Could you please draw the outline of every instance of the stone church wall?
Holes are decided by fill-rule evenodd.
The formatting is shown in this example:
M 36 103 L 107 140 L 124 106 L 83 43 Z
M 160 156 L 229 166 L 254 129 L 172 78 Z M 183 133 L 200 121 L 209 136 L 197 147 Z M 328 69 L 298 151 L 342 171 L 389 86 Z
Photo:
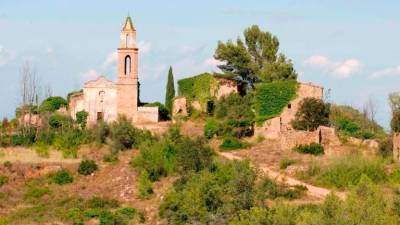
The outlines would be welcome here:
M 158 107 L 138 107 L 136 122 L 139 123 L 155 123 L 159 121 L 159 114 Z

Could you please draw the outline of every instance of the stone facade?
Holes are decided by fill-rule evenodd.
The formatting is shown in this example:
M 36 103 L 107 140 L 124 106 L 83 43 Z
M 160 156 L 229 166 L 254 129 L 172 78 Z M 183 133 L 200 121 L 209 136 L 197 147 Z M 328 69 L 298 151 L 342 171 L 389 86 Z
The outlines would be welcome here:
M 400 133 L 396 133 L 394 134 L 393 135 L 393 157 L 395 161 L 399 162 L 400 160 Z
M 222 97 L 230 95 L 232 93 L 238 93 L 238 86 L 236 81 L 235 80 L 219 77 L 217 77 L 218 84 L 218 88 L 217 89 L 214 93 L 215 93 L 215 97 L 218 99 L 222 98 Z
M 180 116 L 186 116 L 188 115 L 187 108 L 187 101 L 185 97 L 178 97 L 174 99 L 173 104 L 173 108 L 172 113 L 173 117 Z
M 111 122 L 116 120 L 120 116 L 124 116 L 134 123 L 139 123 L 158 122 L 159 118 L 158 107 L 138 107 L 139 102 L 138 95 L 138 49 L 136 43 L 136 30 L 133 25 L 130 17 L 128 17 L 121 32 L 120 39 L 120 44 L 117 50 L 118 59 L 117 60 L 117 70 L 118 78 L 116 83 L 107 79 L 104 77 L 100 77 L 95 80 L 89 81 L 84 84 L 83 92 L 72 95 L 69 101 L 69 111 L 71 116 L 75 119 L 77 112 L 82 111 L 88 112 L 88 126 L 92 125 L 100 121 Z

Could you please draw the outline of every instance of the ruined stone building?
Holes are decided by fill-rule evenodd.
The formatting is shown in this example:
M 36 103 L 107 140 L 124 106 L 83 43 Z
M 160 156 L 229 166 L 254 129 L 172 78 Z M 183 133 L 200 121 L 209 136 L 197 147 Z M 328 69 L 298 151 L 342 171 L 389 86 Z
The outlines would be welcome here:
M 158 122 L 158 107 L 139 107 L 138 74 L 138 54 L 139 50 L 136 41 L 136 30 L 130 17 L 127 17 L 124 25 L 121 31 L 119 47 L 117 51 L 118 58 L 117 63 L 117 81 L 114 82 L 102 76 L 94 80 L 89 81 L 84 84 L 83 91 L 70 96 L 69 105 L 69 111 L 71 116 L 75 119 L 77 112 L 82 111 L 88 112 L 88 125 L 92 125 L 99 121 L 111 122 L 116 120 L 120 116 L 125 116 L 134 123 Z

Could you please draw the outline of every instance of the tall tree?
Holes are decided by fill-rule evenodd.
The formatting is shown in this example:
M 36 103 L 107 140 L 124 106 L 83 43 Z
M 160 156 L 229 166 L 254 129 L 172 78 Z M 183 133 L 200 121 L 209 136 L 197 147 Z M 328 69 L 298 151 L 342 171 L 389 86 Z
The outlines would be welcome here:
M 214 56 L 214 58 L 225 63 L 218 67 L 224 72 L 228 74 L 238 75 L 243 79 L 249 81 L 259 80 L 266 81 L 293 79 L 297 79 L 297 74 L 293 67 L 292 62 L 286 58 L 284 54 L 279 54 L 279 41 L 277 37 L 268 32 L 262 32 L 257 25 L 254 25 L 244 31 L 244 43 L 241 38 L 237 39 L 236 43 L 229 41 L 227 43 L 219 42 Z
M 172 67 L 169 68 L 167 84 L 166 88 L 165 105 L 169 112 L 172 113 L 173 99 L 175 97 L 175 93 L 174 80 Z

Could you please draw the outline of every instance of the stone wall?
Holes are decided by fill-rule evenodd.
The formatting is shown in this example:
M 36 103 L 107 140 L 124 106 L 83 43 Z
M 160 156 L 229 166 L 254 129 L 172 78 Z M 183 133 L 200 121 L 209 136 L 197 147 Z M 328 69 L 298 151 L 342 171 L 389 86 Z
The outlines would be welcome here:
M 187 106 L 187 102 L 186 97 L 178 97 L 174 99 L 173 104 L 172 116 L 174 117 L 178 116 L 182 116 L 184 117 L 188 115 Z
M 393 135 L 393 157 L 395 161 L 399 162 L 400 160 L 400 133 L 396 133 L 394 134 Z
M 159 120 L 159 112 L 158 107 L 138 107 L 137 115 L 136 120 L 135 122 L 139 124 L 144 123 L 157 123 Z
M 236 81 L 234 80 L 229 79 L 225 78 L 217 77 L 218 84 L 218 88 L 215 93 L 215 97 L 218 99 L 222 98 L 222 97 L 230 95 L 232 93 L 238 93 L 238 86 Z
M 305 99 L 305 98 L 314 97 L 312 98 L 322 99 L 323 95 L 323 87 L 315 85 L 311 83 L 299 83 L 299 87 L 296 98 L 289 103 L 283 110 L 280 117 L 282 118 L 281 120 L 283 128 L 286 129 L 291 129 L 291 125 L 290 125 L 292 120 L 295 119 L 295 116 L 298 111 L 299 110 L 301 101 Z
M 85 110 L 84 105 L 84 97 L 83 92 L 81 93 L 72 95 L 69 99 L 69 103 L 68 109 L 71 117 L 75 120 L 76 120 L 76 114 L 77 112 Z

